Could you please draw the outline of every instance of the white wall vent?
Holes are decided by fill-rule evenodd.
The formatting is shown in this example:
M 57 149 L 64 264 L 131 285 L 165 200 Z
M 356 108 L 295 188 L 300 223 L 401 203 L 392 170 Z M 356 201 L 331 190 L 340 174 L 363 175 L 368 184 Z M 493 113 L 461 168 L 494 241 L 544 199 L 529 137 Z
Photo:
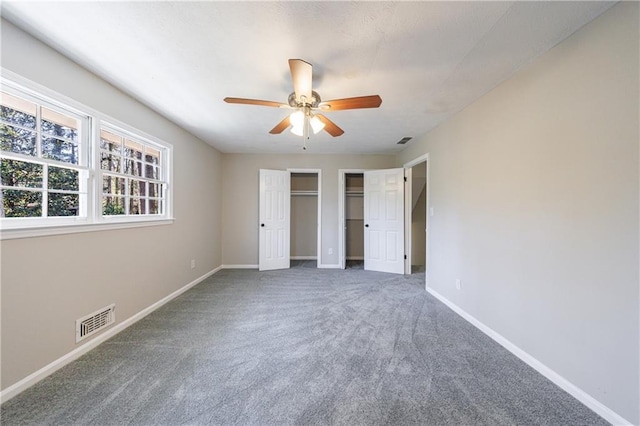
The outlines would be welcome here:
M 76 343 L 86 338 L 100 330 L 114 323 L 115 321 L 115 304 L 112 304 L 93 313 L 76 320 Z

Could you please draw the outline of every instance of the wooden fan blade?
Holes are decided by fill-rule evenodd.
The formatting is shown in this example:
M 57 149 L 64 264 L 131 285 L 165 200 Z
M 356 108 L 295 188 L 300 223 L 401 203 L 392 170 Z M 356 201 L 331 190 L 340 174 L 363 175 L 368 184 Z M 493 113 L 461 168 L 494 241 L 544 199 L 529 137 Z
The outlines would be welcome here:
M 271 101 L 259 100 L 239 98 L 227 97 L 223 100 L 228 103 L 241 104 L 257 105 L 261 106 L 276 107 L 288 107 L 288 105 L 282 103 Z
M 352 109 L 375 108 L 381 106 L 382 100 L 379 95 L 371 95 L 369 96 L 365 96 L 332 100 L 328 101 L 322 102 L 319 107 L 324 110 L 334 111 Z
M 304 95 L 309 103 L 311 101 L 312 91 L 312 65 L 300 59 L 289 59 L 289 65 L 294 88 L 296 94 L 296 98 L 299 102 Z
M 275 126 L 269 133 L 272 134 L 279 134 L 283 132 L 286 128 L 290 126 L 290 117 L 287 115 L 284 119 Z
M 315 114 L 316 117 L 325 125 L 324 130 L 332 136 L 337 137 L 343 134 L 344 132 L 343 130 L 325 116 L 321 114 Z

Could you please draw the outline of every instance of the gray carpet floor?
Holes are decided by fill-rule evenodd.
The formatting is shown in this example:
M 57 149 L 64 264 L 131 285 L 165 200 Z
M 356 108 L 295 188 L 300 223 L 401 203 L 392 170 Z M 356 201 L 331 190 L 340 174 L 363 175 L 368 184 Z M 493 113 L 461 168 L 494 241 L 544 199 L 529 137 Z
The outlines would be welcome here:
M 369 272 L 356 267 L 345 270 L 315 270 L 315 262 L 299 262 L 286 271 L 223 270 L 1 406 L 0 419 L 3 425 L 79 425 L 178 425 L 182 424 L 251 425 L 407 425 L 600 425 L 606 422 L 447 308 L 424 291 L 424 273 L 406 276 Z

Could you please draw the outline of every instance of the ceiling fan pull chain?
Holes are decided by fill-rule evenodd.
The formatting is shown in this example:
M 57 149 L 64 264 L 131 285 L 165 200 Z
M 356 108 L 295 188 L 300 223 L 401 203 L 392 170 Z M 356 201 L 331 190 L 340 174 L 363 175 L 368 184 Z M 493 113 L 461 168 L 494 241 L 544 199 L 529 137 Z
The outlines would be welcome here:
M 308 117 L 305 116 L 303 127 L 303 150 L 305 150 L 307 149 L 306 145 L 308 137 Z
M 303 146 L 303 150 L 306 150 L 306 143 L 309 138 L 309 118 L 307 114 L 306 113 L 304 117 L 303 132 L 303 139 L 304 141 Z

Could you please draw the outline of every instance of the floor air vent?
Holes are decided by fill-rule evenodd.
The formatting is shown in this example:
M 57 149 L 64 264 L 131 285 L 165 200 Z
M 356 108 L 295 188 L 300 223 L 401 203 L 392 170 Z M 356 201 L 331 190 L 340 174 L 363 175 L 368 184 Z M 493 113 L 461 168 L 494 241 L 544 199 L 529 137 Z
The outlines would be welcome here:
M 76 342 L 80 341 L 115 322 L 115 304 L 113 304 L 77 320 L 76 321 Z

